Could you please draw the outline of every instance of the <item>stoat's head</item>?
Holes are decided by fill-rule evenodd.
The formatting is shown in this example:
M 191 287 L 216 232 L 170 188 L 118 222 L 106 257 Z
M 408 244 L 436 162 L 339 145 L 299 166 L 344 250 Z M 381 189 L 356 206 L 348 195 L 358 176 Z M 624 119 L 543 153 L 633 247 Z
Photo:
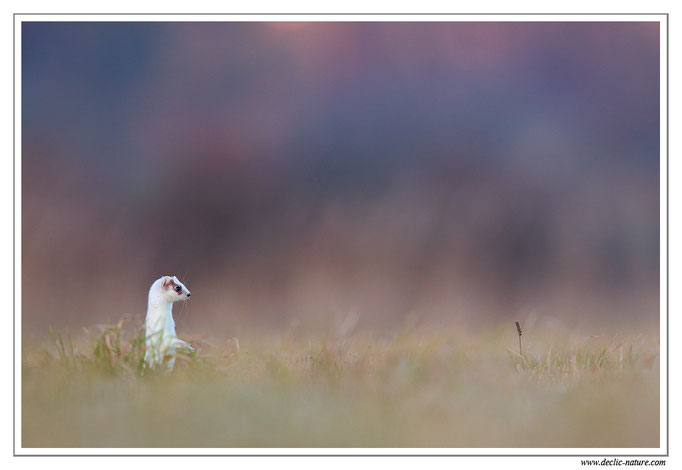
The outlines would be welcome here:
M 180 282 L 176 276 L 164 276 L 157 281 L 161 294 L 166 301 L 170 302 L 174 302 L 187 299 L 191 296 L 190 292 L 185 285 Z

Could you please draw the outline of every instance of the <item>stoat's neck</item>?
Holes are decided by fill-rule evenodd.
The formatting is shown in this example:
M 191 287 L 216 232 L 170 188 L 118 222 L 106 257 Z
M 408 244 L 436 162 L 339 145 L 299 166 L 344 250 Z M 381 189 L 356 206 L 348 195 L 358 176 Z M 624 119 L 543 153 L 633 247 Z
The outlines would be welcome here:
M 152 289 L 149 294 L 147 316 L 147 324 L 149 328 L 151 326 L 164 328 L 168 323 L 169 321 L 172 322 L 172 303 L 166 300 L 161 293 L 156 292 Z
M 172 303 L 166 301 L 163 297 L 156 295 L 150 293 L 148 303 L 148 312 L 156 312 L 166 314 L 171 314 L 172 310 Z

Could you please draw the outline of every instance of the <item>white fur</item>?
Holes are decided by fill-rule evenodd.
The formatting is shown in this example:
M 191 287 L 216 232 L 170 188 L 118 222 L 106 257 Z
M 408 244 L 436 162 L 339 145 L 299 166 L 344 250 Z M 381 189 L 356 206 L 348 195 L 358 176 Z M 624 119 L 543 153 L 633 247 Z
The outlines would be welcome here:
M 190 297 L 190 291 L 174 276 L 164 276 L 154 282 L 149 290 L 148 307 L 145 324 L 146 332 L 146 345 L 145 362 L 148 367 L 155 367 L 163 363 L 165 358 L 169 356 L 166 366 L 169 372 L 173 369 L 175 359 L 174 355 L 177 349 L 186 349 L 193 351 L 192 347 L 187 343 L 177 338 L 175 331 L 175 325 L 172 315 L 172 306 L 174 302 L 185 300 Z M 175 291 L 173 284 L 181 288 L 180 292 Z

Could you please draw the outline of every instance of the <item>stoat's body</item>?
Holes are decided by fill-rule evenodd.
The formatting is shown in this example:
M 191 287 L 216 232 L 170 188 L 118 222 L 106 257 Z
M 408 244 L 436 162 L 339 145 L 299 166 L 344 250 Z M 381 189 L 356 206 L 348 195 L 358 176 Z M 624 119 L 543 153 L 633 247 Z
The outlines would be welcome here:
M 152 283 L 148 298 L 148 307 L 145 324 L 146 330 L 146 345 L 145 362 L 148 367 L 155 367 L 163 363 L 166 357 L 170 356 L 167 360 L 167 367 L 169 371 L 173 368 L 175 360 L 174 355 L 177 349 L 186 349 L 193 351 L 190 345 L 176 337 L 174 321 L 172 315 L 172 306 L 174 302 L 188 299 L 191 295 L 188 289 L 174 276 L 164 276 Z

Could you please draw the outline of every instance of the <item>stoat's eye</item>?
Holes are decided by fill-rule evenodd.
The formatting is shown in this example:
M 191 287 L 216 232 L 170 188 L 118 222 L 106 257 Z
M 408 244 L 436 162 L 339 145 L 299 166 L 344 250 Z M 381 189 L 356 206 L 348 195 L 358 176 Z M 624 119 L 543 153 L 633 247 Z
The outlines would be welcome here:
M 174 290 L 178 293 L 180 293 L 182 290 L 180 286 L 175 286 L 175 289 Z

